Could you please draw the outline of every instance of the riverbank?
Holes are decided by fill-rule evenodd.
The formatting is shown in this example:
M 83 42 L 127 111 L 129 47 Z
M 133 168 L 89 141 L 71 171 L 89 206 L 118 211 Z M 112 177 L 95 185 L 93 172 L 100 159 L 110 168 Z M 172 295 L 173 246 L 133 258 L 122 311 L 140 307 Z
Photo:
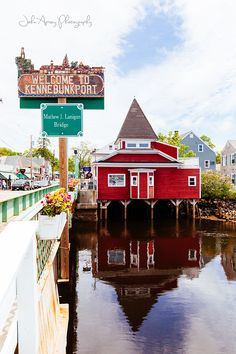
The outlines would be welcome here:
M 234 201 L 221 201 L 223 200 L 210 201 L 202 200 L 202 201 L 198 203 L 198 215 L 200 219 L 206 219 L 220 221 L 225 221 L 236 222 L 236 202 Z

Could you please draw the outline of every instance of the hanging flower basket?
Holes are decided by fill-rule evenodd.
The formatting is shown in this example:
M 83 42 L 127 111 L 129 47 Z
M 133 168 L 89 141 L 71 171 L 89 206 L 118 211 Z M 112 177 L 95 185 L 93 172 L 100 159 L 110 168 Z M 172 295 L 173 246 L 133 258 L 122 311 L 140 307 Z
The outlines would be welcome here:
M 61 188 L 54 192 L 47 193 L 42 201 L 42 208 L 41 213 L 39 216 L 39 223 L 38 234 L 41 240 L 46 240 L 59 239 L 60 237 L 66 222 L 67 214 L 71 212 L 72 204 L 70 196 L 66 193 L 64 188 Z
M 40 214 L 38 219 L 39 223 L 38 231 L 38 235 L 41 240 L 51 240 L 60 239 L 61 235 L 62 232 L 66 223 L 66 215 L 68 215 L 64 212 L 61 212 L 63 213 L 53 216 L 42 215 Z

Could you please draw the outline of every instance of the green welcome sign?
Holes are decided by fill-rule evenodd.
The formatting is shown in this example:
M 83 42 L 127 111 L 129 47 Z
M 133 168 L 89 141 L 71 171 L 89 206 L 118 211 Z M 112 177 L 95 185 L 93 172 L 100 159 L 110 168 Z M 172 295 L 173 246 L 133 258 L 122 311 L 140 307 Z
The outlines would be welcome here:
M 40 106 L 41 110 L 42 124 L 42 134 L 51 137 L 68 137 L 83 136 L 83 104 L 56 104 L 42 103 Z

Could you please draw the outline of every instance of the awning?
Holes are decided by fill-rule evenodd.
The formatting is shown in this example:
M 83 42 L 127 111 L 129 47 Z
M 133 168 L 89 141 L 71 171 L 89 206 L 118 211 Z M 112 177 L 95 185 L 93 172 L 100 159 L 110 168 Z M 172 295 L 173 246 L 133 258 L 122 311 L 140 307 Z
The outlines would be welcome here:
M 28 177 L 24 174 L 20 172 L 16 174 L 16 177 L 19 179 L 28 179 Z
M 6 179 L 6 178 L 1 172 L 0 175 L 0 179 Z
M 3 179 L 7 179 L 11 178 L 9 179 L 14 180 L 17 178 L 16 174 L 10 173 L 3 171 L 5 172 L 0 172 L 0 178 Z

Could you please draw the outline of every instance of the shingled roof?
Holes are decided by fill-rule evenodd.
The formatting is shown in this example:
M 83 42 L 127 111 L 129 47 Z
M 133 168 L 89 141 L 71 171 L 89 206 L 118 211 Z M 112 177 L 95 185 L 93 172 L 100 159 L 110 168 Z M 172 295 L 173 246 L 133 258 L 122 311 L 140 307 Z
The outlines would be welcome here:
M 150 139 L 157 140 L 157 137 L 153 129 L 150 124 L 139 105 L 136 99 L 134 99 L 131 105 L 127 115 L 118 135 L 116 141 L 121 138 L 130 139 L 128 138 L 137 139 Z

